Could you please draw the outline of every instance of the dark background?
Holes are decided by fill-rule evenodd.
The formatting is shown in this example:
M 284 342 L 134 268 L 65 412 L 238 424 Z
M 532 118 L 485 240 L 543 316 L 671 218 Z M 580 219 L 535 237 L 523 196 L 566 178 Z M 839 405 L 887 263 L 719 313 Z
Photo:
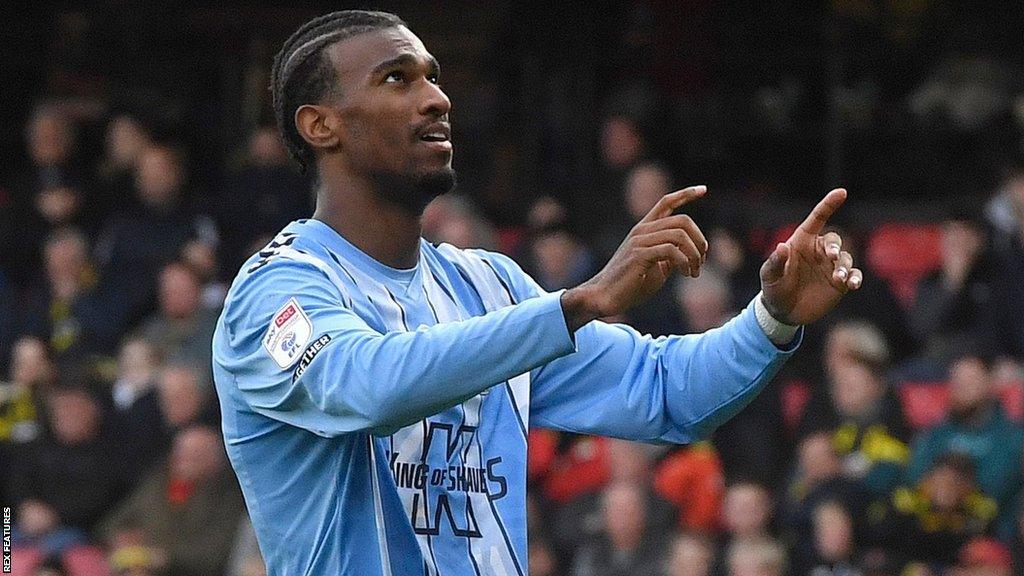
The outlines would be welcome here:
M 596 142 L 602 116 L 623 111 L 640 120 L 658 157 L 671 164 L 679 183 L 707 182 L 715 192 L 770 193 L 783 200 L 809 199 L 840 183 L 873 207 L 858 212 L 863 218 L 907 204 L 987 194 L 1001 166 L 1021 150 L 1020 111 L 1014 116 L 1013 97 L 1021 91 L 1024 12 L 1019 2 L 733 2 L 656 0 L 645 2 L 554 3 L 535 2 L 385 2 L 370 6 L 398 12 L 443 63 L 443 86 L 451 95 L 462 191 L 480 201 L 488 215 L 502 224 L 519 221 L 529 200 L 544 193 L 567 199 L 587 197 L 597 161 Z M 345 3 L 99 2 L 84 4 L 39 2 L 9 7 L 2 22 L 4 103 L 0 120 L 1 179 L 25 166 L 22 126 L 34 103 L 43 95 L 80 101 L 84 142 L 99 142 L 102 119 L 112 110 L 130 110 L 188 147 L 193 177 L 213 190 L 253 124 L 268 120 L 267 70 L 278 45 L 302 22 L 327 10 L 366 5 Z M 980 86 L 996 101 L 988 111 L 968 110 L 969 119 L 959 122 L 938 107 L 916 112 L 911 102 L 927 82 L 964 60 L 973 63 L 959 76 Z M 85 145 L 82 154 L 98 153 L 102 147 Z

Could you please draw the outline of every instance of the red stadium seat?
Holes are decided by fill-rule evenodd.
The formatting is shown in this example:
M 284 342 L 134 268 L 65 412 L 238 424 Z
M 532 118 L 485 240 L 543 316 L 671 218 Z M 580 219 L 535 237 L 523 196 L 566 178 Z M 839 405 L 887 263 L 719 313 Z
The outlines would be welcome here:
M 520 250 L 527 237 L 527 231 L 522 227 L 502 227 L 497 230 L 498 251 L 507 254 L 517 254 Z
M 748 241 L 750 246 L 754 251 L 762 254 L 762 257 L 767 258 L 773 253 L 777 245 L 788 240 L 796 230 L 800 222 L 791 222 L 772 229 L 758 229 L 752 230 Z
M 898 396 L 909 425 L 915 430 L 923 430 L 941 423 L 945 419 L 948 409 L 948 388 L 945 382 L 901 382 L 897 388 Z
M 36 546 L 16 546 L 12 551 L 12 569 L 11 573 L 15 576 L 31 576 L 42 562 L 45 558 L 41 550 Z
M 876 275 L 888 281 L 897 297 L 908 308 L 912 305 L 916 292 L 917 283 L 925 275 L 941 266 L 941 226 L 933 224 L 889 223 L 878 227 L 868 241 L 867 254 L 867 261 Z
M 90 545 L 75 545 L 63 552 L 60 557 L 63 566 L 68 576 L 105 576 L 110 573 L 105 554 L 102 548 Z M 12 574 L 16 576 L 32 576 L 45 559 L 45 555 L 39 546 L 16 546 L 12 552 Z
M 99 576 L 108 574 L 109 570 L 103 549 L 95 546 L 90 546 L 82 545 L 69 549 L 62 555 L 62 559 L 68 572 L 69 576 Z
M 1024 424 L 1024 381 L 1015 381 L 1013 382 L 1006 382 L 999 385 L 998 391 L 1004 410 L 1008 417 L 1018 424 Z
M 902 382 L 897 387 L 899 399 L 910 426 L 916 430 L 922 430 L 941 423 L 946 417 L 948 410 L 948 388 L 946 382 Z M 996 391 L 1004 411 L 1010 419 L 1019 424 L 1024 424 L 1024 381 L 999 383 Z

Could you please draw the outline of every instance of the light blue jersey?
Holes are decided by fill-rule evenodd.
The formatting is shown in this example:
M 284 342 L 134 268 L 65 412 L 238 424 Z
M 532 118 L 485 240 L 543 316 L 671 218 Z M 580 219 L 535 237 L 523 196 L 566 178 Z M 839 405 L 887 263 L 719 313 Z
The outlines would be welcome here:
M 238 477 L 270 576 L 319 575 L 527 575 L 526 497 L 527 430 L 532 426 L 655 442 L 687 443 L 703 437 L 746 405 L 774 375 L 798 342 L 781 351 L 766 337 L 750 307 L 721 328 L 703 334 L 651 339 L 626 326 L 592 322 L 570 335 L 560 305 L 561 292 L 547 293 L 505 255 L 421 242 L 419 264 L 411 270 L 391 269 L 364 254 L 322 222 L 302 219 L 287 226 L 266 248 L 247 261 L 232 285 L 213 342 L 215 377 L 228 453 Z

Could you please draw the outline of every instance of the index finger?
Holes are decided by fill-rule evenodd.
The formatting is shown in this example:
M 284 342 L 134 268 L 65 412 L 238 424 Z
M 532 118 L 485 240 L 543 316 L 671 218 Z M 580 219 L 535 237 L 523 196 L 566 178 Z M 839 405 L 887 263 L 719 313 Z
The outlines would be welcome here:
M 843 203 L 846 199 L 847 193 L 845 189 L 839 188 L 831 191 L 819 202 L 804 221 L 799 225 L 798 230 L 811 235 L 816 235 L 821 232 L 828 220 Z
M 677 208 L 703 195 L 707 190 L 706 186 L 701 185 L 686 188 L 672 192 L 663 196 L 649 212 L 641 219 L 639 223 L 648 223 L 670 215 Z

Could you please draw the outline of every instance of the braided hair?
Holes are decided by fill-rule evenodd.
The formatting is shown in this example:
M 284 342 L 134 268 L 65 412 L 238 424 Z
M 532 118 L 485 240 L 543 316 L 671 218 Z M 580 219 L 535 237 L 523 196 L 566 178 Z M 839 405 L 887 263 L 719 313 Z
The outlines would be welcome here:
M 271 77 L 271 89 L 275 116 L 281 136 L 291 156 L 299 163 L 301 172 L 305 173 L 315 161 L 314 151 L 300 135 L 294 121 L 295 112 L 301 105 L 318 102 L 331 93 L 336 80 L 332 63 L 323 54 L 325 48 L 350 37 L 370 31 L 405 26 L 404 22 L 397 16 L 386 12 L 355 10 L 345 10 L 323 15 L 307 22 L 287 39 L 275 57 Z

